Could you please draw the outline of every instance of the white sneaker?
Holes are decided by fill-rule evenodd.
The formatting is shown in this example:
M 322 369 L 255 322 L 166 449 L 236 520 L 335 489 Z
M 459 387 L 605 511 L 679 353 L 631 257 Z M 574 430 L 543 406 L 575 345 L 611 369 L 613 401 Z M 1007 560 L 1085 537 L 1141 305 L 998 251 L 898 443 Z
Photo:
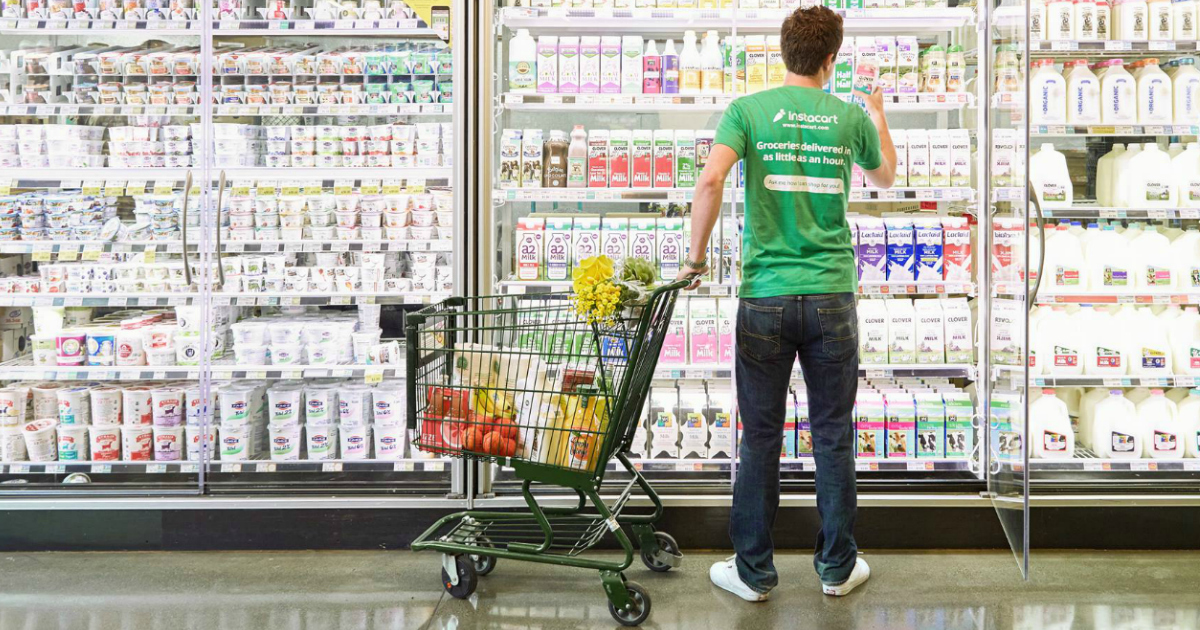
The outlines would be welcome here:
M 739 576 L 735 561 L 736 556 L 732 556 L 725 561 L 714 563 L 710 569 L 710 579 L 717 586 L 747 601 L 754 602 L 759 602 L 768 600 L 769 593 L 761 593 L 749 587 Z
M 823 594 L 839 597 L 847 595 L 860 585 L 867 581 L 870 576 L 870 569 L 866 561 L 858 557 L 855 565 L 848 579 L 841 584 L 835 585 L 822 584 Z

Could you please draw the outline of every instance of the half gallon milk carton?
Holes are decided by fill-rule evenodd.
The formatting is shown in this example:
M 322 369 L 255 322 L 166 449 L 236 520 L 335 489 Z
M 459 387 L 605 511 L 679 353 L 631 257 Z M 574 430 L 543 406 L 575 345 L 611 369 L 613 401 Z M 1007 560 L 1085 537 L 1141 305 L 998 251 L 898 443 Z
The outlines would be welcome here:
M 916 426 L 915 407 L 913 396 L 907 393 L 887 393 L 885 397 L 885 401 L 887 417 L 886 429 L 887 435 L 886 448 L 888 459 L 901 459 L 914 458 L 916 451 Z
M 941 394 L 935 393 L 918 393 L 914 395 L 916 412 L 917 458 L 945 458 L 945 438 L 946 432 L 945 409 Z
M 929 187 L 949 187 L 951 183 L 951 169 L 952 165 L 951 152 L 951 138 L 948 130 L 932 130 L 928 131 L 929 145 Z
M 885 225 L 883 220 L 875 217 L 857 217 L 855 221 L 857 228 L 857 254 L 859 278 L 863 282 L 883 282 L 887 280 L 887 246 Z
M 914 228 L 915 278 L 917 282 L 943 282 L 943 231 L 940 217 L 920 217 L 913 220 Z
M 612 130 L 610 135 L 609 154 L 609 177 L 608 188 L 626 188 L 630 185 L 631 151 L 632 134 L 630 130 Z
M 683 236 L 683 219 L 679 217 L 663 218 L 657 219 L 656 240 L 660 280 L 673 281 L 677 276 L 683 261 L 682 257 L 684 249 Z
M 908 186 L 913 187 L 930 187 L 930 140 L 928 134 L 922 130 L 907 130 L 906 135 L 908 150 Z
M 887 241 L 887 281 L 892 282 L 913 282 L 915 279 L 914 232 L 912 220 L 904 217 L 889 217 L 884 219 Z
M 796 458 L 813 458 L 813 441 L 807 394 L 805 391 L 793 391 L 794 395 L 793 402 L 793 414 L 796 426 Z
M 537 69 L 538 73 L 537 88 L 538 93 L 556 93 L 558 89 L 558 37 L 551 35 L 542 35 L 538 37 L 537 50 Z
M 835 58 L 835 66 L 831 89 L 834 94 L 848 95 L 852 92 L 854 77 L 854 45 L 853 38 L 844 38 Z
M 856 403 L 856 455 L 858 459 L 879 459 L 884 457 L 886 452 L 885 438 L 886 414 L 884 399 L 879 394 L 869 393 L 860 393 Z
M 622 261 L 628 254 L 628 244 L 629 236 L 628 231 L 629 219 L 624 217 L 613 217 L 605 216 L 602 221 L 601 242 L 601 252 L 615 263 Z
M 545 224 L 545 245 L 544 249 L 545 279 L 560 281 L 570 279 L 572 243 L 573 222 L 571 217 L 547 217 Z
M 580 43 L 580 52 L 579 56 L 580 92 L 590 94 L 599 93 L 601 77 L 601 38 L 597 36 L 582 36 Z
M 712 423 L 710 428 L 709 457 L 714 459 L 719 458 L 729 459 L 732 452 L 733 435 L 732 414 L 732 394 L 727 390 L 723 391 L 710 389 L 708 399 L 711 412 Z
M 950 174 L 951 180 L 949 185 L 955 187 L 971 187 L 971 161 L 970 138 L 968 130 L 964 129 L 949 129 L 950 139 Z
M 885 300 L 877 299 L 864 299 L 859 301 L 857 309 L 858 323 L 858 335 L 860 364 L 867 365 L 887 364 L 889 352 L 888 314 Z
M 703 390 L 681 390 L 679 395 L 681 417 L 680 421 L 681 427 L 680 454 L 684 458 L 708 459 L 709 423 L 707 415 L 707 396 Z
M 599 255 L 601 251 L 601 218 L 597 216 L 576 216 L 573 220 L 570 261 L 579 261 Z
M 911 364 L 916 362 L 916 347 L 915 310 L 911 300 L 905 299 L 885 300 L 888 317 L 889 351 L 889 363 L 896 364 Z
M 719 364 L 724 365 L 732 365 L 734 349 L 734 332 L 736 301 L 732 299 L 719 299 L 718 305 Z
M 937 364 L 946 363 L 944 315 L 943 309 L 938 299 L 920 299 L 914 301 L 916 317 L 917 363 L 922 364 Z
M 659 361 L 662 365 L 679 365 L 687 363 L 687 314 L 685 308 L 677 308 L 672 314 L 664 339 Z
M 946 435 L 945 446 L 945 457 L 950 458 L 967 458 L 973 453 L 975 432 L 973 426 L 974 408 L 969 395 L 964 393 L 945 393 L 943 396 L 945 408 Z
M 516 233 L 517 239 L 516 264 L 518 280 L 539 280 L 542 276 L 544 261 L 544 245 L 545 219 L 533 217 L 523 217 L 518 220 Z
M 651 399 L 651 422 L 650 433 L 651 443 L 650 454 L 652 458 L 679 458 L 679 447 L 680 431 L 679 427 L 677 391 L 673 389 L 657 389 L 652 392 Z
M 657 259 L 656 254 L 657 249 L 656 240 L 656 217 L 650 216 L 648 217 L 632 217 L 629 221 L 629 257 L 642 259 L 654 265 Z
M 935 300 L 941 304 L 943 313 L 945 348 L 945 362 L 953 364 L 974 363 L 974 353 L 972 314 L 966 298 L 950 298 L 943 300 Z
M 687 329 L 690 336 L 690 363 L 697 365 L 714 365 L 718 363 L 719 351 L 718 310 L 716 298 L 695 298 L 688 301 L 688 324 Z
M 600 92 L 607 94 L 619 94 L 622 90 L 622 43 L 621 36 L 602 36 L 601 41 L 600 70 Z
M 943 251 L 943 277 L 946 282 L 971 282 L 973 277 L 971 238 L 971 232 L 968 220 L 964 217 L 942 217 Z
M 543 131 L 539 129 L 526 129 L 523 133 L 521 159 L 521 186 L 525 188 L 538 188 L 542 186 L 543 181 L 543 165 L 544 157 L 543 152 L 544 142 Z
M 516 129 L 505 129 L 502 133 L 500 149 L 500 187 L 505 189 L 522 187 L 522 130 Z M 542 184 L 539 179 L 538 185 Z

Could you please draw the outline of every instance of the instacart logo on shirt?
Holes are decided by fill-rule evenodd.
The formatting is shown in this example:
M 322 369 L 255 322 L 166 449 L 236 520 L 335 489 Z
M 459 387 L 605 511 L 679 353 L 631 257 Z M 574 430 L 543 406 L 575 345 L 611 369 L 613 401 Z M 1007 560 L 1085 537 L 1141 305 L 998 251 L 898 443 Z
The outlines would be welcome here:
M 781 108 L 771 122 L 776 123 L 786 119 L 785 127 L 798 127 L 797 123 L 811 125 L 815 124 L 824 125 L 836 125 L 839 123 L 837 115 L 815 115 L 804 112 L 800 112 L 790 111 L 785 108 Z

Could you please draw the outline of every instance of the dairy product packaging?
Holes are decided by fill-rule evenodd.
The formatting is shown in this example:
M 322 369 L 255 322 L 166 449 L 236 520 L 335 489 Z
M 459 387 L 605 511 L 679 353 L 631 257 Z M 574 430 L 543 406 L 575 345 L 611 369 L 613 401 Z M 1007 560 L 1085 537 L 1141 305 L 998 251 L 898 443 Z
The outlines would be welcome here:
M 907 130 L 906 135 L 908 150 L 908 185 L 912 187 L 930 187 L 931 165 L 930 140 L 928 134 L 923 130 Z
M 521 152 L 521 164 L 519 174 L 521 187 L 530 188 L 542 187 L 543 146 L 544 138 L 542 129 L 525 129 L 521 136 L 522 147 Z
M 698 365 L 717 364 L 719 359 L 718 308 L 716 299 L 697 298 L 688 301 L 688 323 L 687 328 L 690 338 L 690 364 Z
M 517 129 L 506 129 L 502 131 L 500 150 L 500 177 L 499 184 L 501 188 L 517 188 L 522 186 L 522 131 Z M 541 185 L 540 178 L 537 185 Z
M 630 159 L 631 163 L 631 186 L 635 188 L 654 187 L 655 142 L 654 131 L 646 129 L 635 129 L 632 134 Z M 667 134 L 672 134 L 668 129 Z
M 878 75 L 877 84 L 884 94 L 897 94 L 897 43 L 895 37 L 887 36 L 880 36 L 875 38 L 876 61 L 878 69 Z
M 651 391 L 650 402 L 651 419 L 650 436 L 650 458 L 680 458 L 679 444 L 680 434 L 678 417 L 678 400 L 676 390 L 659 389 Z
M 896 154 L 895 181 L 893 185 L 897 187 L 908 187 L 908 147 L 906 131 L 901 129 L 890 131 Z
M 620 36 L 602 36 L 601 41 L 600 66 L 600 92 L 607 94 L 619 94 L 622 90 L 622 41 Z
M 652 132 L 653 142 L 653 186 L 670 188 L 675 186 L 675 131 L 659 129 Z
M 614 129 L 610 133 L 608 152 L 609 164 L 609 173 L 608 188 L 625 188 L 630 186 L 631 145 L 632 137 L 631 131 Z
M 570 270 L 572 266 L 571 251 L 571 246 L 573 223 L 571 217 L 547 217 L 545 223 L 543 255 L 544 265 L 544 275 L 546 279 L 560 281 L 570 279 Z
M 887 280 L 891 282 L 911 282 L 915 280 L 914 233 L 912 220 L 901 217 L 889 217 L 884 219 L 887 242 Z
M 854 43 L 853 38 L 845 37 L 835 57 L 835 65 L 831 91 L 836 94 L 851 94 L 854 80 Z
M 929 187 L 947 187 L 951 185 L 951 137 L 948 130 L 928 130 L 929 144 Z
M 971 234 L 969 222 L 965 217 L 942 217 L 943 255 L 943 277 L 946 282 L 971 282 L 973 278 L 971 239 Z
M 605 216 L 602 221 L 601 242 L 601 252 L 617 264 L 628 255 L 628 218 Z
M 857 306 L 859 357 L 860 364 L 866 365 L 887 364 L 889 352 L 888 314 L 885 300 L 865 299 L 859 301 Z
M 709 457 L 709 426 L 707 396 L 703 390 L 681 390 L 679 395 L 681 416 L 680 443 L 680 453 L 683 458 L 696 458 L 705 459 Z
M 731 365 L 734 358 L 734 334 L 736 301 L 731 299 L 718 300 L 718 325 L 720 364 L 725 365 Z
M 675 130 L 675 186 L 681 188 L 694 188 L 697 174 L 696 165 L 696 142 L 695 133 L 690 130 Z
M 886 450 L 887 458 L 914 458 L 916 451 L 916 422 L 914 401 L 912 395 L 907 393 L 889 393 L 884 395 L 887 418 L 886 425 L 887 445 Z
M 559 42 L 558 51 L 558 93 L 578 93 L 580 89 L 581 74 L 580 59 L 580 38 L 576 36 L 563 36 Z
M 888 317 L 889 357 L 889 363 L 896 364 L 911 364 L 916 362 L 916 343 L 915 310 L 911 301 L 905 299 L 885 300 Z
M 796 426 L 795 435 L 795 456 L 799 458 L 813 458 L 813 439 L 810 420 L 807 393 L 803 391 L 797 392 L 793 389 L 792 415 Z
M 672 314 L 664 339 L 659 362 L 663 364 L 682 364 L 687 363 L 687 309 L 677 308 Z
M 599 255 L 601 251 L 601 218 L 597 216 L 578 215 L 574 217 L 571 235 L 571 245 L 570 260 L 579 261 Z
M 954 364 L 973 363 L 974 359 L 974 346 L 972 314 L 966 298 L 949 298 L 944 300 L 939 300 L 943 313 L 945 353 L 945 362 Z
M 732 450 L 733 439 L 732 408 L 732 393 L 727 390 L 720 390 L 710 389 L 708 399 L 711 416 L 709 447 L 709 458 L 730 458 Z
M 601 77 L 601 38 L 597 36 L 584 36 L 580 38 L 579 61 L 579 75 L 580 79 L 579 92 L 587 94 L 600 93 Z
M 897 82 L 897 92 L 903 94 L 914 94 L 918 92 L 919 84 L 918 65 L 919 47 L 917 38 L 912 36 L 900 36 L 896 38 Z
M 1000 365 L 1021 365 L 1023 360 L 1022 343 L 1024 336 L 1024 332 L 1021 325 L 1024 320 L 1021 303 L 1006 299 L 993 300 L 992 309 L 991 336 L 991 350 L 993 362 Z
M 939 217 L 920 217 L 913 220 L 914 233 L 915 281 L 920 282 L 939 282 L 944 279 L 943 264 L 944 256 L 942 223 Z
M 609 180 L 609 134 L 608 130 L 593 129 L 588 132 L 587 180 L 588 187 L 597 188 L 607 187 Z
M 886 453 L 885 437 L 886 431 L 886 411 L 883 398 L 877 394 L 860 394 L 855 406 L 856 424 L 856 458 L 861 459 L 879 459 L 884 457 Z
M 855 217 L 855 223 L 857 230 L 857 242 L 856 247 L 858 266 L 859 280 L 865 282 L 883 282 L 888 279 L 887 254 L 887 235 L 884 220 L 873 217 Z
M 971 187 L 971 161 L 970 138 L 968 130 L 964 129 L 950 129 L 949 133 L 950 147 L 950 180 L 949 185 L 955 187 Z
M 1015 129 L 1007 128 L 994 128 L 992 132 L 992 177 L 994 185 L 998 187 L 1010 187 L 1016 184 L 1015 174 L 1017 157 L 1016 152 L 1017 135 Z
M 941 394 L 933 393 L 916 393 L 914 397 L 916 417 L 916 457 L 921 458 L 946 458 L 946 424 L 945 409 Z
M 656 232 L 657 221 L 654 216 L 648 217 L 631 217 L 629 221 L 629 257 L 644 259 L 652 265 L 657 263 L 657 255 Z
M 518 219 L 517 230 L 517 265 L 517 275 L 519 280 L 541 280 L 543 264 L 543 243 L 545 228 L 545 219 L 536 217 L 523 217 Z
M 558 67 L 559 58 L 558 53 L 558 37 L 551 35 L 540 35 L 537 41 L 537 92 L 542 93 L 556 93 L 558 89 L 559 78 Z
M 938 364 L 946 362 L 946 342 L 943 309 L 938 299 L 923 299 L 913 301 L 916 318 L 916 362 L 920 364 Z
M 974 450 L 973 405 L 969 395 L 962 393 L 943 393 L 945 416 L 945 456 L 949 458 L 962 458 L 971 456 Z
M 683 262 L 684 245 L 683 240 L 683 219 L 678 217 L 666 217 L 657 219 L 656 238 L 656 245 L 660 280 L 672 281 L 676 278 Z

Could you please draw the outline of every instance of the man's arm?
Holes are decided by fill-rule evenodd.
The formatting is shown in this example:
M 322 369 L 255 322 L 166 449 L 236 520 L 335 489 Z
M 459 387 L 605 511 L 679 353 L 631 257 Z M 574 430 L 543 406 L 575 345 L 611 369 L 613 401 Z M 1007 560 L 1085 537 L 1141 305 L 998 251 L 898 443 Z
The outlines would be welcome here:
M 872 94 L 865 99 L 867 112 L 878 133 L 880 149 L 882 159 L 879 167 L 871 170 L 864 169 L 865 178 L 875 187 L 883 189 L 890 188 L 894 183 L 895 179 L 897 158 L 895 148 L 891 137 L 883 107 L 883 96 L 880 89 L 876 88 Z
M 723 200 L 723 193 L 727 177 L 730 171 L 740 158 L 734 150 L 722 144 L 714 144 L 711 149 L 708 160 L 696 183 L 691 210 L 691 236 L 689 257 L 695 262 L 708 251 L 707 245 L 719 216 Z M 708 269 L 708 263 L 701 269 L 693 269 L 684 264 L 680 269 L 677 280 L 682 280 L 695 273 L 704 274 Z M 701 280 L 697 277 L 687 289 L 693 289 L 699 286 Z

